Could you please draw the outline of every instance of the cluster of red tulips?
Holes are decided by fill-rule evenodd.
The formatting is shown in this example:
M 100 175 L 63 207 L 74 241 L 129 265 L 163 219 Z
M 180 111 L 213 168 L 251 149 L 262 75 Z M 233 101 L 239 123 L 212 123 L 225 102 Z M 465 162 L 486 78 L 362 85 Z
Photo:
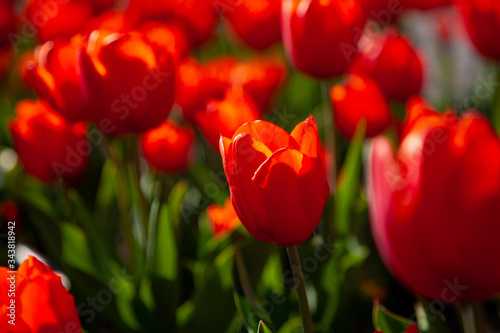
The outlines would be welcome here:
M 500 244 L 497 240 L 500 223 L 500 88 L 478 109 L 460 114 L 447 106 L 442 112 L 425 100 L 426 69 L 433 60 L 402 28 L 408 15 L 418 15 L 424 26 L 434 12 L 447 13 L 446 29 L 455 19 L 463 29 L 460 43 L 470 43 L 493 66 L 500 68 L 500 1 L 484 0 L 132 0 L 125 4 L 112 0 L 0 0 L 0 112 L 6 129 L 0 133 L 0 184 L 1 228 L 13 246 L 4 246 L 0 274 L 0 331 L 5 332 L 211 332 L 387 332 L 489 332 L 498 330 L 490 316 L 498 317 L 496 297 L 500 292 Z M 365 306 L 354 309 L 346 298 L 363 293 L 364 303 L 381 298 L 395 312 L 409 317 L 406 304 L 417 303 L 410 320 L 393 314 L 376 302 L 372 323 L 367 327 L 341 316 L 349 311 L 366 311 Z M 297 114 L 280 122 L 274 114 L 289 107 Z M 275 289 L 284 290 L 284 301 L 272 298 Z M 21 245 L 32 254 L 24 260 L 19 254 Z M 378 255 L 396 282 L 384 274 Z M 271 297 L 272 310 L 258 306 Z M 123 269 L 127 278 L 116 278 L 114 271 Z M 326 247 L 329 254 L 324 260 L 318 253 Z

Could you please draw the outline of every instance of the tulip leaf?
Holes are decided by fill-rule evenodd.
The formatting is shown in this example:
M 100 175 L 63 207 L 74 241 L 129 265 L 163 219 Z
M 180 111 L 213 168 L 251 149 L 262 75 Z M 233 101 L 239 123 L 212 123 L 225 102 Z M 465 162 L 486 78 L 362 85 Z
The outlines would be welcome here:
M 177 249 L 176 240 L 172 224 L 169 218 L 169 208 L 167 204 L 163 204 L 160 209 L 158 221 L 156 228 L 156 235 L 153 258 L 152 275 L 164 278 L 168 280 L 176 280 L 177 276 Z
M 395 314 L 391 312 L 377 302 L 375 302 L 374 307 L 373 316 L 373 320 L 375 328 L 380 331 L 386 333 L 404 333 L 406 330 L 413 322 L 405 318 Z
M 443 314 L 433 309 L 427 301 L 423 300 L 415 303 L 415 309 L 417 321 L 419 332 L 424 333 L 449 333 L 449 330 L 444 320 Z
M 349 234 L 351 213 L 357 193 L 358 193 L 362 163 L 362 154 L 366 125 L 366 121 L 361 121 L 358 126 L 348 151 L 347 156 L 340 174 L 338 184 L 335 195 L 335 203 L 334 222 L 338 233 L 344 237 Z
M 98 268 L 94 264 L 96 261 L 91 252 L 88 240 L 84 232 L 78 227 L 68 223 L 60 223 L 61 239 L 61 252 L 63 261 L 69 265 L 99 280 L 103 278 Z
M 259 323 L 257 333 L 272 333 L 272 330 L 261 320 Z

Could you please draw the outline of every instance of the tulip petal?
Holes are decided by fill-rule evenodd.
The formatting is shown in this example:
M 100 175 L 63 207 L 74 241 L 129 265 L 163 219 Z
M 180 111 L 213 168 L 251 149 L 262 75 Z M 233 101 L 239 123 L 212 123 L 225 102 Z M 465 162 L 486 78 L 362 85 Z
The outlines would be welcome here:
M 313 162 L 308 156 L 295 149 L 284 148 L 278 150 L 260 166 L 252 180 L 257 187 L 273 219 L 274 237 L 277 244 L 283 247 L 302 244 L 310 237 L 320 220 L 329 191 L 324 174 L 318 171 Z
M 321 149 L 318 132 L 316 121 L 311 114 L 306 120 L 296 126 L 292 132 L 291 135 L 300 146 L 300 151 L 311 158 L 322 158 Z
M 254 139 L 260 141 L 265 145 L 273 152 L 281 148 L 290 147 L 298 150 L 300 148 L 297 142 L 285 130 L 278 126 L 266 121 L 261 120 L 257 121 L 246 123 L 238 128 L 234 134 L 233 138 L 242 133 L 246 133 L 251 135 Z
M 226 153 L 226 161 L 224 168 L 230 186 L 232 202 L 237 213 L 242 223 L 250 234 L 261 241 L 268 242 L 273 242 L 273 235 L 272 220 L 266 206 L 261 198 L 257 189 L 253 183 L 252 178 L 259 167 L 272 153 L 265 145 L 251 137 L 249 134 L 243 133 L 236 137 Z

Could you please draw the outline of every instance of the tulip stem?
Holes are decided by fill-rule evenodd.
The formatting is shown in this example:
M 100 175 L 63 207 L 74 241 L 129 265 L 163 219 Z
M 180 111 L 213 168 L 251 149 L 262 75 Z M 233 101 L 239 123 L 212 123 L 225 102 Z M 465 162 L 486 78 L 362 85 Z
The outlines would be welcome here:
M 121 215 L 122 228 L 125 235 L 128 250 L 129 260 L 131 263 L 132 269 L 135 265 L 135 251 L 136 249 L 134 237 L 132 231 L 132 222 L 130 218 L 130 209 L 126 193 L 127 191 L 127 187 L 125 182 L 126 176 L 123 171 L 119 156 L 112 142 L 104 135 L 103 146 L 106 154 L 115 167 L 117 180 L 117 187 L 116 191 L 118 206 Z
M 305 286 L 305 281 L 301 265 L 301 262 L 297 246 L 291 246 L 286 248 L 289 259 L 291 265 L 294 278 L 296 282 L 295 288 L 296 288 L 298 297 L 299 305 L 299 309 L 301 314 L 303 330 L 304 333 L 313 333 L 313 324 L 309 308 Z
M 495 128 L 498 134 L 500 134 L 500 84 L 498 84 L 498 83 L 500 79 L 500 65 L 496 65 L 496 83 L 497 83 L 495 91 L 493 98 L 493 105 L 491 113 L 491 117 L 493 125 Z
M 457 309 L 460 315 L 462 322 L 463 329 L 464 333 L 486 333 L 487 331 L 484 322 L 484 318 L 482 318 L 482 313 L 480 312 L 481 308 L 480 305 L 476 305 L 469 303 L 457 304 Z
M 140 184 L 141 174 L 139 148 L 137 144 L 137 138 L 133 136 L 132 141 L 132 165 L 133 173 L 132 177 L 134 182 L 135 189 L 139 197 L 139 202 L 144 228 L 144 233 L 147 241 L 148 238 L 149 216 L 148 205 Z
M 329 159 L 326 164 L 332 166 L 332 172 L 328 174 L 328 179 L 330 186 L 331 193 L 334 193 L 336 186 L 337 169 L 336 166 L 336 139 L 335 126 L 333 114 L 333 107 L 330 99 L 329 92 L 329 82 L 325 80 L 320 82 L 322 99 L 323 117 L 323 127 L 324 135 L 325 147 L 328 153 L 331 153 L 324 156 Z

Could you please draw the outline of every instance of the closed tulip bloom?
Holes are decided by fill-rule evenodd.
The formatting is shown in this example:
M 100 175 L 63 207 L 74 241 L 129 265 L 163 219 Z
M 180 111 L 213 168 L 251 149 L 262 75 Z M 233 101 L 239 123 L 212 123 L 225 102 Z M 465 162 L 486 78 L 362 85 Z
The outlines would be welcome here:
M 355 75 L 350 75 L 343 84 L 339 84 L 332 87 L 330 94 L 332 102 L 336 126 L 343 135 L 350 139 L 354 136 L 357 127 L 360 121 L 365 119 L 366 123 L 366 137 L 373 137 L 384 131 L 389 125 L 392 119 L 389 104 L 387 100 L 375 82 L 367 77 Z
M 258 105 L 261 110 L 267 110 L 271 105 L 279 89 L 285 82 L 287 75 L 286 67 L 282 60 L 278 58 L 256 58 L 249 61 L 239 63 L 232 68 L 231 73 L 231 86 L 242 87 L 247 92 Z
M 323 155 L 315 119 L 311 116 L 295 127 L 291 134 L 271 123 L 264 121 L 257 121 L 244 124 L 233 134 L 232 138 L 221 136 L 220 147 L 225 173 L 229 183 L 233 205 L 243 225 L 252 236 L 264 242 L 274 242 L 281 246 L 285 247 L 303 244 L 310 237 L 321 218 L 329 193 L 329 187 L 327 182 Z
M 158 126 L 166 119 L 170 112 L 174 101 L 174 87 L 175 77 L 173 63 L 170 55 L 157 49 L 142 35 L 134 32 L 125 34 L 111 33 L 103 31 L 94 31 L 89 38 L 87 47 L 80 55 L 80 61 L 83 95 L 90 111 L 90 117 L 105 134 L 141 133 Z
M 148 163 L 157 169 L 168 173 L 175 172 L 179 172 L 185 170 L 189 165 L 192 159 L 195 140 L 195 135 L 193 129 L 186 126 L 182 126 L 171 120 L 167 120 L 157 127 L 145 133 L 142 137 L 142 141 L 141 145 L 144 158 L 148 161 Z
M 364 28 L 365 20 L 363 10 L 358 0 L 284 0 L 282 4 L 282 37 L 287 56 L 297 69 L 311 76 L 318 78 L 332 78 L 344 73 L 357 52 L 357 46 L 359 38 Z
M 77 122 L 90 119 L 83 97 L 80 79 L 80 71 L 78 63 L 78 53 L 84 44 L 84 38 L 78 35 L 72 38 L 70 42 L 62 42 L 58 43 L 50 42 L 43 44 L 36 49 L 34 61 L 28 62 L 25 74 L 26 80 L 35 91 L 39 97 L 49 102 L 52 108 L 70 122 Z
M 222 206 L 215 204 L 213 204 L 208 207 L 206 212 L 208 220 L 209 221 L 212 233 L 216 237 L 221 237 L 228 233 L 232 232 L 237 226 L 241 223 L 237 215 L 230 198 L 227 198 Z
M 500 211 L 500 139 L 487 121 L 476 112 L 468 111 L 459 119 L 453 113 L 439 114 L 433 111 L 421 99 L 411 102 L 402 138 L 396 153 L 388 139 L 380 136 L 374 139 L 369 157 L 369 165 L 367 170 L 369 201 L 372 231 L 380 254 L 389 268 L 400 281 L 415 292 L 427 297 L 439 299 L 446 297 L 452 301 L 465 301 L 486 299 L 500 293 L 500 267 L 491 259 L 500 256 L 500 245 L 498 241 L 498 218 Z
M 10 269 L 0 266 L 0 284 L 1 288 L 0 303 L 0 328 L 1 332 L 18 333 L 40 333 L 69 332 L 80 333 L 82 330 L 73 296 L 67 291 L 61 282 L 61 277 L 57 275 L 46 265 L 30 255 L 19 267 L 16 273 L 10 273 Z M 6 307 L 10 305 L 11 300 L 15 300 L 15 325 L 8 324 L 10 310 Z M 7 294 L 13 281 L 15 288 L 15 295 L 13 299 Z M 10 280 L 13 276 L 15 280 Z
M 496 41 L 500 32 L 500 2 L 493 0 L 455 0 L 465 24 L 466 28 L 472 42 L 478 51 L 485 56 L 496 60 L 500 60 L 500 46 Z
M 196 124 L 199 129 L 212 147 L 217 150 L 219 146 L 219 140 L 221 135 L 231 137 L 236 130 L 242 125 L 247 122 L 251 122 L 260 119 L 261 112 L 250 97 L 249 97 L 240 89 L 232 89 L 226 93 L 223 99 L 217 100 L 215 99 L 208 102 L 205 109 L 201 110 L 196 113 Z
M 26 171 L 41 180 L 48 182 L 58 179 L 71 181 L 77 179 L 85 170 L 91 148 L 85 134 L 87 126 L 83 123 L 69 124 L 59 114 L 55 112 L 47 105 L 41 102 L 25 100 L 18 103 L 16 110 L 16 117 L 10 122 L 10 129 L 16 151 Z
M 371 37 L 365 42 L 360 44 L 360 54 L 348 71 L 355 73 L 361 73 L 367 75 L 377 82 L 380 87 L 387 97 L 405 101 L 409 98 L 415 95 L 419 95 L 423 84 L 423 65 L 416 51 L 406 38 L 402 36 L 394 29 L 388 29 L 379 35 Z
M 236 5 L 223 11 L 224 14 L 235 33 L 244 43 L 253 48 L 259 50 L 263 50 L 268 48 L 277 42 L 281 39 L 281 28 L 280 24 L 281 4 L 281 0 L 239 0 Z

